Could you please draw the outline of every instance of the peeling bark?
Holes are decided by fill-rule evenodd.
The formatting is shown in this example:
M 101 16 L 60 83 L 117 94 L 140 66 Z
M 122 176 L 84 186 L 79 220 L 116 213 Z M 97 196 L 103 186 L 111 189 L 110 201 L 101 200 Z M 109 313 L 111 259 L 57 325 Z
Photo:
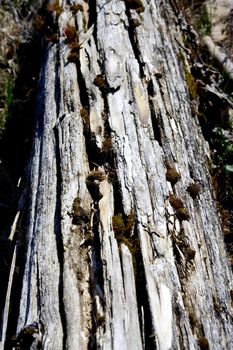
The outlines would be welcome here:
M 228 264 L 208 168 L 209 150 L 198 122 L 192 115 L 189 93 L 180 57 L 182 37 L 175 23 L 176 19 L 168 2 L 142 0 L 144 11 L 132 7 L 128 1 L 115 0 L 109 1 L 97 0 L 92 2 L 78 1 L 83 7 L 74 16 L 68 2 L 63 1 L 64 10 L 59 17 L 59 43 L 44 42 L 43 55 L 38 92 L 35 132 L 29 172 L 29 200 L 27 214 L 24 272 L 22 278 L 22 288 L 18 285 L 20 298 L 11 300 L 11 311 L 17 323 L 15 331 L 17 335 L 14 347 L 18 349 L 143 349 L 227 349 L 233 348 L 231 306 L 232 275 Z M 76 62 L 69 61 L 70 49 L 66 29 L 68 25 L 76 27 L 79 39 Z M 10 339 L 14 330 L 14 323 L 10 314 L 7 333 L 1 347 L 5 349 L 12 348 Z M 193 183 L 198 184 L 200 192 L 193 197 L 187 189 Z M 171 205 L 171 194 L 183 201 L 181 206 Z M 168 169 L 181 175 L 176 179 L 168 181 Z M 12 309 L 17 303 L 19 307 L 17 313 Z

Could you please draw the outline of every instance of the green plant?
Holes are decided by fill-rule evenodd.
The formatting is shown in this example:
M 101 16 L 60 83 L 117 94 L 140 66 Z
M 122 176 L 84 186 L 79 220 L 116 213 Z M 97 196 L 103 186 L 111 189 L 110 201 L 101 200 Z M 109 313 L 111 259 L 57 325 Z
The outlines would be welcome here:
M 113 225 L 113 229 L 116 234 L 125 235 L 129 235 L 132 231 L 133 228 L 135 224 L 135 215 L 133 211 L 132 210 L 128 216 L 127 215 L 124 221 L 122 213 L 116 214 L 118 215 L 113 216 L 112 221 Z
M 205 4 L 203 4 L 200 9 L 199 8 L 198 14 L 196 17 L 195 26 L 200 35 L 211 35 L 211 33 L 212 27 L 210 17 L 207 8 Z
M 121 234 L 125 232 L 125 225 L 122 214 L 120 213 L 116 215 L 112 218 L 113 229 L 116 234 Z
M 187 85 L 189 93 L 191 100 L 194 100 L 197 96 L 197 88 L 196 81 L 192 74 L 189 70 L 187 66 L 184 63 L 183 67 L 185 76 L 185 78 Z

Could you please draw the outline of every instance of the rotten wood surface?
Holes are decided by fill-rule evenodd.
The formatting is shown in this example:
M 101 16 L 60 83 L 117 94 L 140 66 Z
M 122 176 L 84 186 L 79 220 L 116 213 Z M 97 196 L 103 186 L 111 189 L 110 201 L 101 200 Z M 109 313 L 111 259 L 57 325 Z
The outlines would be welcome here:
M 221 349 L 233 349 L 231 307 L 232 274 L 228 264 L 208 166 L 209 150 L 196 117 L 192 114 L 189 94 L 184 71 L 185 52 L 181 47 L 182 37 L 176 24 L 176 19 L 168 1 L 162 2 L 158 0 L 143 1 L 144 12 L 135 8 L 130 1 L 114 0 L 97 0 L 89 5 L 84 1 L 78 1 L 82 6 L 74 16 L 68 3 L 63 1 L 63 11 L 59 17 L 59 43 L 44 41 L 36 114 L 36 127 L 28 176 L 30 181 L 25 250 L 26 255 L 20 297 L 11 303 L 20 305 L 14 317 L 17 321 L 15 348 L 20 349 L 28 343 L 30 349 L 103 349 Z M 76 27 L 80 45 L 74 62 L 70 62 L 71 44 L 67 35 L 68 26 Z M 2 348 L 10 348 L 10 340 L 4 334 Z M 195 193 L 187 190 L 191 183 L 199 186 Z M 8 322 L 8 333 L 14 327 Z M 10 312 L 8 299 L 6 313 Z

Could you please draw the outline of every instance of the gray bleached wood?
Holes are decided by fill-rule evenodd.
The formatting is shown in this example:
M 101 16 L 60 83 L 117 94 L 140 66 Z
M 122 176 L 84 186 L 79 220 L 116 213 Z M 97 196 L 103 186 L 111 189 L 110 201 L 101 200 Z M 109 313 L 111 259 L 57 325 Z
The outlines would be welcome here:
M 219 221 L 214 200 L 207 163 L 209 151 L 197 121 L 192 116 L 188 91 L 179 57 L 180 48 L 175 39 L 182 40 L 168 2 L 155 1 L 142 1 L 146 11 L 139 13 L 120 0 L 105 1 L 97 0 L 95 29 L 79 50 L 79 64 L 68 63 L 69 49 L 66 42 L 65 29 L 68 23 L 74 26 L 75 20 L 72 16 L 68 2 L 63 4 L 65 8 L 59 19 L 60 41 L 56 45 L 45 44 L 38 95 L 37 120 L 30 166 L 30 189 L 29 222 L 27 230 L 26 258 L 17 328 L 17 333 L 29 325 L 36 324 L 39 332 L 31 346 L 32 350 L 39 342 L 43 349 L 155 349 L 199 349 L 200 339 L 206 338 L 211 349 L 229 349 L 233 348 L 230 294 L 232 287 L 232 275 L 228 265 Z M 178 220 L 169 201 L 169 191 L 182 199 L 191 216 L 190 220 Z M 181 173 L 181 179 L 173 186 L 167 181 L 165 161 L 169 161 Z M 201 184 L 201 192 L 194 201 L 185 189 L 193 180 Z M 86 11 L 75 14 L 78 32 L 84 30 L 82 16 L 87 16 L 86 3 L 80 1 Z M 79 111 L 87 107 L 91 123 L 86 131 Z M 97 75 L 105 76 L 106 86 L 99 87 L 93 82 Z M 121 214 L 120 229 L 114 231 L 112 217 Z M 113 151 L 103 152 L 102 145 L 111 137 Z M 134 223 L 130 227 L 128 221 L 133 212 Z M 139 252 L 135 253 L 135 238 L 139 243 Z M 135 27 L 131 21 L 136 18 L 141 24 Z M 77 214 L 72 204 L 78 199 Z M 219 315 L 216 311 L 216 302 L 221 310 Z M 95 14 L 95 9 L 90 7 L 90 13 Z

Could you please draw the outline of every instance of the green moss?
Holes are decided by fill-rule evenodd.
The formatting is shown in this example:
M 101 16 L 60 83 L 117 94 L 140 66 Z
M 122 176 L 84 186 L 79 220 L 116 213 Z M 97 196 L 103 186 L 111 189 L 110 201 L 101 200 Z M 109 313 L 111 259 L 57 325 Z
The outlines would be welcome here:
M 212 27 L 211 22 L 207 8 L 205 4 L 203 4 L 203 5 L 199 11 L 198 12 L 197 20 L 196 21 L 195 26 L 197 30 L 202 36 L 205 35 L 211 35 L 211 33 Z
M 183 207 L 184 208 L 180 208 L 176 210 L 176 214 L 177 218 L 181 221 L 185 220 L 189 220 L 190 219 L 190 215 L 187 209 Z
M 128 237 L 124 236 L 124 234 L 119 234 L 115 236 L 118 243 L 119 244 L 123 243 L 124 244 L 127 246 L 132 256 L 132 260 L 134 272 L 135 276 L 138 272 L 137 269 L 138 263 L 138 259 L 140 255 L 140 243 L 138 237 L 134 236 Z
M 199 339 L 198 337 L 198 344 L 201 350 L 209 350 L 209 344 L 208 339 L 204 337 L 200 337 Z
M 191 100 L 194 100 L 197 96 L 197 89 L 196 82 L 193 76 L 186 65 L 184 64 L 183 68 L 184 68 L 185 79 L 187 84 L 188 89 Z
M 133 211 L 131 211 L 129 215 L 129 217 L 128 215 L 124 221 L 122 214 L 120 213 L 112 217 L 113 228 L 114 232 L 119 235 L 129 235 L 132 231 L 135 224 L 135 215 Z
M 125 224 L 121 213 L 120 213 L 116 215 L 112 218 L 113 229 L 116 234 L 121 234 L 125 232 Z

